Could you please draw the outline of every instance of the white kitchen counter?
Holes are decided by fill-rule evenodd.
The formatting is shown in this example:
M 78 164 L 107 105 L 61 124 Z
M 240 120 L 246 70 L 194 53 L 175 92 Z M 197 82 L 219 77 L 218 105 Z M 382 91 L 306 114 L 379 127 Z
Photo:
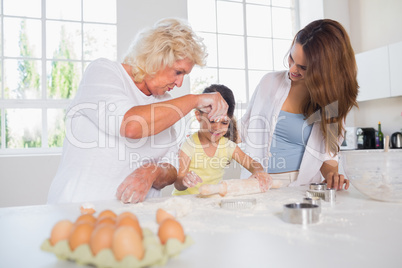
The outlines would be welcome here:
M 276 189 L 263 194 L 246 196 L 240 198 L 257 198 L 257 204 L 254 209 L 237 211 L 221 209 L 219 205 L 220 198 L 203 199 L 193 196 L 152 199 L 138 205 L 124 205 L 117 201 L 94 203 L 98 212 L 104 209 L 111 209 L 117 213 L 127 210 L 136 213 L 142 226 L 157 232 L 157 225 L 155 221 L 155 213 L 157 208 L 161 207 L 169 211 L 175 211 L 187 234 L 193 238 L 195 244 L 181 253 L 177 258 L 169 260 L 166 267 L 331 267 L 402 267 L 402 204 L 380 202 L 366 198 L 351 186 L 350 190 L 337 192 L 337 198 L 334 206 L 322 201 L 321 219 L 318 223 L 304 226 L 286 223 L 281 219 L 284 204 L 302 201 L 307 187 Z M 9 268 L 18 267 L 83 267 L 67 261 L 59 261 L 53 254 L 39 250 L 42 242 L 49 237 L 51 229 L 56 222 L 63 219 L 75 220 L 79 215 L 80 203 L 66 205 L 52 205 L 0 208 L 0 266 Z

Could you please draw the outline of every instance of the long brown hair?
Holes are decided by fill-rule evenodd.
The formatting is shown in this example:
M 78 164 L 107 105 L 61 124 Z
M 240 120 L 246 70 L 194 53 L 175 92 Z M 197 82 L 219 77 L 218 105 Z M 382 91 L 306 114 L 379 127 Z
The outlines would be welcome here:
M 237 143 L 238 138 L 238 134 L 237 125 L 234 115 L 235 105 L 235 98 L 233 93 L 232 90 L 227 87 L 223 85 L 217 84 L 213 84 L 208 87 L 204 89 L 203 93 L 219 92 L 226 102 L 227 102 L 228 106 L 227 116 L 231 119 L 229 124 L 227 133 L 223 136 L 234 142 Z
M 321 130 L 325 139 L 327 152 L 336 155 L 339 151 L 339 139 L 343 137 L 344 129 L 344 121 L 353 106 L 358 106 L 356 100 L 358 92 L 357 71 L 357 67 L 354 52 L 348 35 L 342 25 L 336 21 L 327 19 L 313 21 L 297 33 L 293 41 L 292 46 L 296 42 L 302 46 L 305 55 L 307 67 L 305 78 L 305 83 L 309 93 L 309 97 L 305 99 L 302 106 L 304 115 L 307 118 L 316 112 L 320 114 L 321 120 Z

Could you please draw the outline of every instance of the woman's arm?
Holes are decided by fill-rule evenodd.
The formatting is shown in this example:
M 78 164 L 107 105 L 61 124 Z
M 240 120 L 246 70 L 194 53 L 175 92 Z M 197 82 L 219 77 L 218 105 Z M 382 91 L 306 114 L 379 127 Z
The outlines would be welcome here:
M 142 202 L 145 198 L 151 187 L 153 187 L 157 189 L 161 189 L 166 186 L 172 184 L 176 180 L 177 176 L 177 172 L 175 167 L 168 163 L 158 163 L 160 164 L 149 163 L 142 166 L 138 168 L 128 176 L 125 179 L 119 186 L 117 190 L 116 195 L 117 199 L 125 203 L 133 203 Z
M 326 182 L 328 188 L 334 188 L 340 190 L 342 189 L 344 184 L 345 184 L 345 190 L 349 188 L 349 180 L 345 179 L 344 175 L 338 173 L 338 162 L 334 160 L 330 160 L 323 162 L 323 163 L 320 170 L 322 175 L 325 179 L 324 182 Z
M 228 105 L 219 93 L 209 93 L 196 95 L 190 94 L 177 98 L 162 102 L 146 105 L 135 106 L 128 110 L 125 115 L 120 127 L 120 132 L 121 136 L 134 139 L 137 139 L 157 134 L 171 126 L 195 108 L 200 109 L 208 113 L 209 120 L 217 119 L 227 114 Z
M 176 168 L 172 165 L 168 163 L 159 163 L 157 166 L 159 170 L 158 175 L 152 185 L 152 187 L 158 190 L 160 190 L 167 186 L 172 184 L 176 181 L 177 177 L 177 172 Z

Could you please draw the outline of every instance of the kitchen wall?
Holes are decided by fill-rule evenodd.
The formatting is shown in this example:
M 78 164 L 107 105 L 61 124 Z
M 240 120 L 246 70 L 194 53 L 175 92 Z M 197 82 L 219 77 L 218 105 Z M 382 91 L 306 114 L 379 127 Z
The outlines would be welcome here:
M 335 19 L 341 22 L 349 32 L 352 45 L 356 53 L 359 53 L 391 44 L 402 41 L 402 32 L 401 28 L 402 22 L 402 1 L 398 0 L 342 0 L 338 1 L 328 0 L 324 0 L 324 17 Z M 377 128 L 378 121 L 381 121 L 384 135 L 390 135 L 394 132 L 402 130 L 402 96 L 390 98 L 359 102 L 359 109 L 354 108 L 346 121 L 347 126 L 369 127 L 373 127 Z
M 46 204 L 48 190 L 55 174 L 61 157 L 60 154 L 53 154 L 49 155 L 0 156 L 0 207 L 34 205 Z

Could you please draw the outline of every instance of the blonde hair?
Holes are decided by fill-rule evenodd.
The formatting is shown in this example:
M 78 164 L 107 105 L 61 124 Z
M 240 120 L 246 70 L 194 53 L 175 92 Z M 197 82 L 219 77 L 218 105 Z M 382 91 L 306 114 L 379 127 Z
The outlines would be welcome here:
M 341 24 L 336 21 L 328 19 L 314 21 L 298 32 L 294 38 L 292 46 L 296 42 L 302 46 L 305 55 L 307 68 L 305 78 L 305 83 L 310 95 L 304 100 L 303 107 L 303 113 L 307 118 L 316 112 L 320 113 L 321 125 L 321 130 L 325 139 L 326 150 L 335 156 L 339 151 L 339 141 L 344 132 L 344 122 L 348 113 L 349 113 L 353 106 L 358 106 L 356 100 L 358 92 L 357 71 L 357 67 L 354 52 L 350 42 L 349 36 Z
M 172 66 L 175 62 L 186 58 L 190 60 L 195 64 L 201 66 L 205 66 L 205 59 L 207 55 L 205 46 L 202 41 L 202 38 L 198 37 L 184 20 L 173 18 L 159 20 L 152 28 L 146 29 L 139 33 L 131 44 L 127 54 L 124 58 L 123 63 L 132 66 L 133 74 L 135 81 L 141 83 L 146 75 L 153 76 L 160 70 L 168 66 Z

